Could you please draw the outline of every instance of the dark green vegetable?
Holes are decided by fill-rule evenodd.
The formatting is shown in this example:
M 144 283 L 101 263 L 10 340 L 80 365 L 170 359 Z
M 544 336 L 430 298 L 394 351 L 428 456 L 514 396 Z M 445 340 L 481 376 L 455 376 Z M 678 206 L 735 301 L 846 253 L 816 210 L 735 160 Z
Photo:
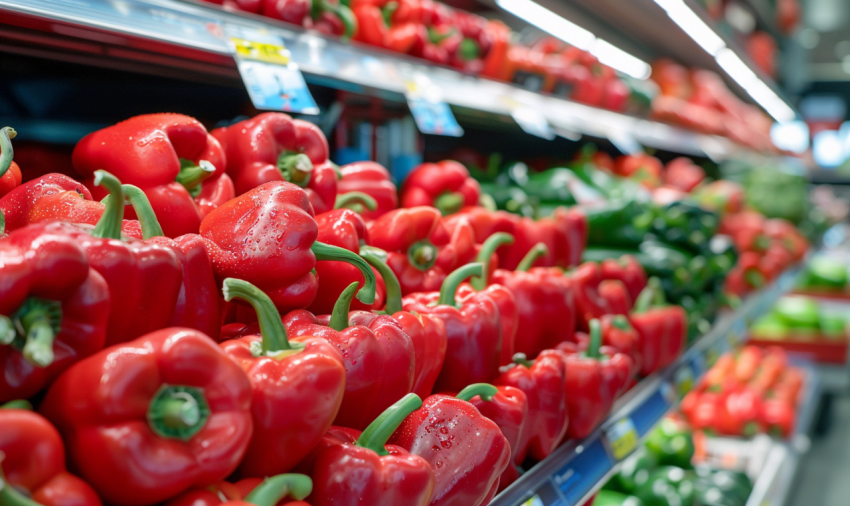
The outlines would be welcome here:
M 591 506 L 644 506 L 643 502 L 637 497 L 609 490 L 600 490 L 597 494 Z
M 657 469 L 651 473 L 648 481 L 638 488 L 634 495 L 643 501 L 646 506 L 694 506 L 696 493 L 692 474 L 678 467 L 665 466 Z
M 631 494 L 648 480 L 651 472 L 658 464 L 656 457 L 644 446 L 640 446 L 634 453 L 624 460 L 618 473 L 613 476 L 604 487 L 605 489 L 618 491 L 627 494 Z
M 691 432 L 674 421 L 665 418 L 651 431 L 646 441 L 645 445 L 649 453 L 653 455 L 660 465 L 668 465 L 688 469 L 692 468 L 691 460 L 695 451 Z

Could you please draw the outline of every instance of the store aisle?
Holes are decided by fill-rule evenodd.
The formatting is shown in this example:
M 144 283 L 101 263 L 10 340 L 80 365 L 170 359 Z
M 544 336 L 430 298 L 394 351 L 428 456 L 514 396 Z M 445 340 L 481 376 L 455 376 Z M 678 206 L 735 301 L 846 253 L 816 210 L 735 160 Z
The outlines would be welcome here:
M 799 468 L 795 484 L 786 506 L 847 506 L 850 502 L 850 393 L 834 399 L 831 425 L 827 434 L 814 438 L 809 452 L 804 458 Z

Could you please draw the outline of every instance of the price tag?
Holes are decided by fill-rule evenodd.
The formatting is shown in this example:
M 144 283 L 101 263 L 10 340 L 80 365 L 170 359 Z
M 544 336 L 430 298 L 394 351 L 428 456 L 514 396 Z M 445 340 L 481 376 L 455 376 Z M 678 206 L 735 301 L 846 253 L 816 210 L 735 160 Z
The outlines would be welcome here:
M 241 76 L 254 106 L 259 109 L 312 114 L 318 114 L 319 110 L 297 65 L 291 61 L 290 53 L 286 48 L 283 38 L 276 34 L 263 29 L 256 29 L 233 25 L 224 25 L 228 46 L 234 56 Z
M 674 373 L 674 383 L 678 397 L 683 398 L 693 387 L 695 383 L 695 374 L 691 364 L 684 364 Z
M 621 461 L 633 451 L 637 446 L 639 438 L 634 424 L 630 418 L 623 418 L 607 430 L 606 433 L 612 455 L 616 461 Z
M 549 124 L 544 115 L 534 108 L 526 106 L 519 106 L 512 110 L 512 117 L 516 122 L 526 133 L 549 140 L 554 140 L 556 135 L 550 124 Z
M 544 506 L 544 504 L 538 495 L 536 495 L 531 498 L 524 502 L 523 502 L 521 506 Z
M 442 93 L 438 86 L 434 85 L 424 74 L 416 74 L 413 80 L 407 81 L 407 89 L 406 96 L 407 102 L 418 128 L 424 134 L 430 134 L 457 137 L 462 136 L 464 132 L 458 123 L 449 105 L 442 100 Z

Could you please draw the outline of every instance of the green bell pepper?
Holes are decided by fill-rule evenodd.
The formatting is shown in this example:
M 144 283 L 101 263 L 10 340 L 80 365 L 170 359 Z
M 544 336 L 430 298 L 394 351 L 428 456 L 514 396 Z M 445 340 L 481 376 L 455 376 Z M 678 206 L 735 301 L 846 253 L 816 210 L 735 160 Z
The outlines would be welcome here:
M 622 247 L 634 247 L 640 245 L 650 228 L 654 214 L 651 208 L 634 200 L 628 201 L 610 201 L 600 205 L 582 207 L 588 219 L 589 230 L 588 235 L 588 245 Z
M 623 461 L 619 471 L 604 485 L 603 489 L 617 491 L 626 494 L 632 494 L 649 479 L 651 471 L 657 467 L 658 462 L 655 456 L 643 446 L 639 446 L 635 452 Z
M 704 468 L 697 470 L 697 478 L 694 483 L 697 493 L 697 500 L 700 505 L 711 506 L 745 506 L 752 491 L 752 483 L 744 473 L 728 470 Z
M 816 301 L 810 297 L 802 296 L 784 296 L 777 301 L 773 310 L 776 315 L 785 322 L 788 327 L 797 333 L 818 333 L 820 330 L 820 322 L 819 307 Z
M 695 450 L 691 432 L 674 421 L 667 419 L 663 419 L 650 433 L 645 444 L 648 452 L 654 456 L 660 465 L 674 466 L 685 469 L 692 469 L 691 461 Z
M 801 277 L 799 286 L 803 288 L 814 288 L 834 290 L 844 290 L 848 283 L 848 270 L 847 265 L 843 262 L 830 257 L 818 256 L 811 260 Z
M 843 338 L 846 334 L 847 321 L 845 317 L 837 315 L 821 312 L 819 316 L 821 334 L 826 337 L 830 338 L 839 339 Z
M 694 506 L 696 497 L 694 478 L 692 474 L 678 467 L 664 466 L 652 472 L 647 482 L 638 488 L 634 495 L 643 501 L 646 506 Z
M 619 492 L 608 490 L 600 490 L 597 494 L 591 506 L 644 506 L 643 502 L 638 498 L 634 496 L 623 494 Z
M 699 253 L 707 248 L 710 240 L 717 232 L 719 225 L 719 219 L 718 215 L 695 204 L 685 201 L 676 201 L 662 207 L 652 225 L 653 231 L 659 239 L 665 242 L 687 248 L 695 253 Z
M 774 313 L 767 313 L 755 321 L 750 328 L 750 333 L 754 338 L 761 339 L 768 339 L 779 340 L 787 338 L 789 334 L 789 328 L 783 319 Z

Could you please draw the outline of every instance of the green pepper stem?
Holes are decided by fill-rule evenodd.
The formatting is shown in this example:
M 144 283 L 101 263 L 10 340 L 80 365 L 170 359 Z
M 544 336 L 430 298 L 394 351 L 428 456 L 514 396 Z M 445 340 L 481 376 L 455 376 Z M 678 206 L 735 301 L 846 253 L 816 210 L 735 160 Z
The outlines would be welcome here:
M 207 401 L 201 388 L 189 386 L 162 384 L 152 399 L 148 407 L 147 420 L 152 431 L 161 437 L 188 441 L 202 429 L 210 417 L 211 412 Z
M 755 288 L 759 288 L 763 286 L 765 282 L 765 277 L 758 271 L 753 269 L 749 269 L 744 272 L 744 279 L 751 287 Z
M 307 186 L 311 178 L 314 167 L 312 162 L 306 154 L 289 151 L 282 151 L 278 157 L 277 162 L 277 167 L 285 181 L 295 184 L 303 188 Z
M 14 155 L 13 147 L 11 141 L 16 135 L 16 131 L 11 127 L 6 127 L 0 128 L 0 177 L 5 174 L 11 165 Z
M 651 277 L 636 299 L 633 309 L 633 313 L 645 313 L 653 306 L 656 298 L 657 283 L 652 280 L 658 281 L 659 278 Z
M 384 447 L 387 441 L 407 416 L 422 406 L 422 401 L 420 397 L 413 393 L 409 393 L 386 410 L 373 421 L 361 434 L 356 443 L 357 446 L 370 449 L 379 455 L 384 456 L 389 454 Z
M 363 192 L 356 191 L 346 193 L 337 195 L 334 208 L 337 209 L 346 208 L 351 209 L 360 214 L 362 214 L 364 208 L 374 212 L 377 208 L 377 201 L 371 196 Z
M 223 281 L 222 292 L 225 300 L 230 301 L 235 298 L 242 300 L 250 304 L 256 312 L 260 329 L 261 336 L 262 352 L 264 356 L 272 356 L 278 352 L 292 349 L 287 337 L 285 329 L 281 321 L 280 315 L 269 296 L 257 287 L 246 281 L 234 278 L 228 278 Z
M 533 265 L 536 260 L 545 255 L 548 254 L 548 247 L 543 243 L 541 242 L 534 245 L 523 258 L 515 270 L 518 271 L 528 271 Z
M 435 263 L 437 259 L 438 253 L 437 247 L 431 243 L 428 239 L 423 239 L 410 246 L 407 253 L 410 264 L 418 270 L 425 271 L 431 268 Z
M 17 335 L 16 329 L 12 319 L 4 315 L 0 315 L 0 345 L 9 345 L 13 343 Z
M 482 263 L 484 267 L 484 272 L 482 276 L 475 276 L 470 280 L 470 284 L 477 292 L 485 289 L 488 283 L 489 269 L 490 260 L 495 252 L 500 246 L 514 243 L 514 237 L 510 234 L 502 232 L 498 232 L 493 234 L 486 239 L 482 245 L 478 255 L 476 261 Z
M 446 305 L 454 307 L 458 306 L 456 299 L 456 293 L 461 283 L 471 276 L 482 276 L 484 271 L 482 263 L 469 263 L 457 269 L 448 275 L 443 282 L 441 288 L 439 298 L 437 303 L 441 305 Z
M 33 407 L 31 403 L 24 399 L 20 399 L 16 400 L 13 400 L 0 405 L 0 409 L 17 409 L 33 411 Z
M 512 360 L 513 363 L 529 368 L 533 366 L 535 362 L 528 360 L 525 353 L 518 352 L 513 355 Z
M 41 504 L 34 501 L 15 489 L 6 479 L 1 466 L 0 467 L 0 506 L 42 506 Z
M 488 194 L 482 193 L 479 199 L 479 205 L 488 211 L 493 212 L 497 212 L 498 208 L 494 198 Z
M 357 292 L 357 299 L 366 304 L 373 304 L 375 300 L 376 283 L 376 279 L 372 270 L 367 262 L 357 254 L 343 248 L 322 243 L 317 241 L 312 244 L 311 249 L 318 261 L 339 261 L 346 262 L 353 265 L 359 269 L 363 275 L 365 280 L 364 286 Z
M 1 209 L 0 211 L 0 236 L 4 235 L 5 233 L 5 216 Z
M 43 368 L 52 364 L 54 360 L 53 343 L 55 339 L 55 333 L 49 319 L 45 316 L 43 317 L 38 317 L 33 321 L 25 325 L 26 334 L 24 346 L 22 350 L 23 357 L 29 362 L 37 367 Z
M 434 201 L 434 207 L 438 209 L 443 216 L 451 215 L 459 211 L 464 206 L 464 196 L 458 192 L 445 192 L 437 197 Z
M 258 506 L 274 506 L 282 499 L 289 496 L 298 501 L 305 499 L 312 491 L 312 481 L 308 476 L 301 474 L 281 474 L 267 478 L 253 489 L 244 499 L 245 502 Z
M 331 315 L 328 326 L 337 331 L 341 331 L 349 327 L 349 318 L 350 306 L 359 282 L 353 282 L 344 289 L 335 303 Z
M 633 329 L 628 319 L 622 314 L 619 314 L 614 316 L 611 320 L 611 325 L 621 330 L 627 331 Z
M 377 248 L 369 246 L 362 246 L 360 252 L 361 256 L 374 268 L 376 269 L 383 279 L 386 292 L 385 300 L 386 300 L 384 311 L 391 315 L 403 309 L 401 288 L 397 277 L 390 267 L 386 264 L 386 252 Z
M 199 190 L 204 180 L 212 176 L 216 170 L 215 166 L 211 162 L 204 160 L 200 160 L 197 165 L 193 161 L 185 159 L 180 159 L 181 168 L 175 179 L 175 181 L 185 187 L 194 198 L 201 192 Z
M 590 358 L 597 359 L 601 358 L 600 349 L 602 342 L 602 336 L 601 325 L 598 319 L 594 318 L 589 321 L 590 339 L 585 355 Z
M 141 189 L 133 185 L 125 184 L 122 187 L 125 197 L 132 206 L 136 214 L 142 230 L 143 239 L 147 240 L 153 237 L 164 236 L 163 231 L 147 196 Z
M 311 16 L 316 21 L 322 13 L 326 11 L 334 14 L 343 25 L 343 32 L 340 36 L 344 39 L 349 39 L 353 36 L 357 26 L 355 17 L 349 6 L 341 2 L 338 4 L 331 3 L 326 0 L 314 0 Z
M 98 186 L 103 186 L 109 192 L 110 198 L 106 203 L 104 211 L 101 217 L 98 221 L 92 234 L 94 237 L 121 240 L 121 230 L 124 213 L 125 200 L 121 183 L 114 175 L 102 170 L 98 170 L 94 172 L 94 184 Z
M 491 401 L 494 395 L 498 394 L 498 389 L 493 385 L 485 383 L 476 383 L 468 386 L 461 390 L 456 396 L 456 398 L 469 402 L 474 396 L 480 396 L 485 401 Z

